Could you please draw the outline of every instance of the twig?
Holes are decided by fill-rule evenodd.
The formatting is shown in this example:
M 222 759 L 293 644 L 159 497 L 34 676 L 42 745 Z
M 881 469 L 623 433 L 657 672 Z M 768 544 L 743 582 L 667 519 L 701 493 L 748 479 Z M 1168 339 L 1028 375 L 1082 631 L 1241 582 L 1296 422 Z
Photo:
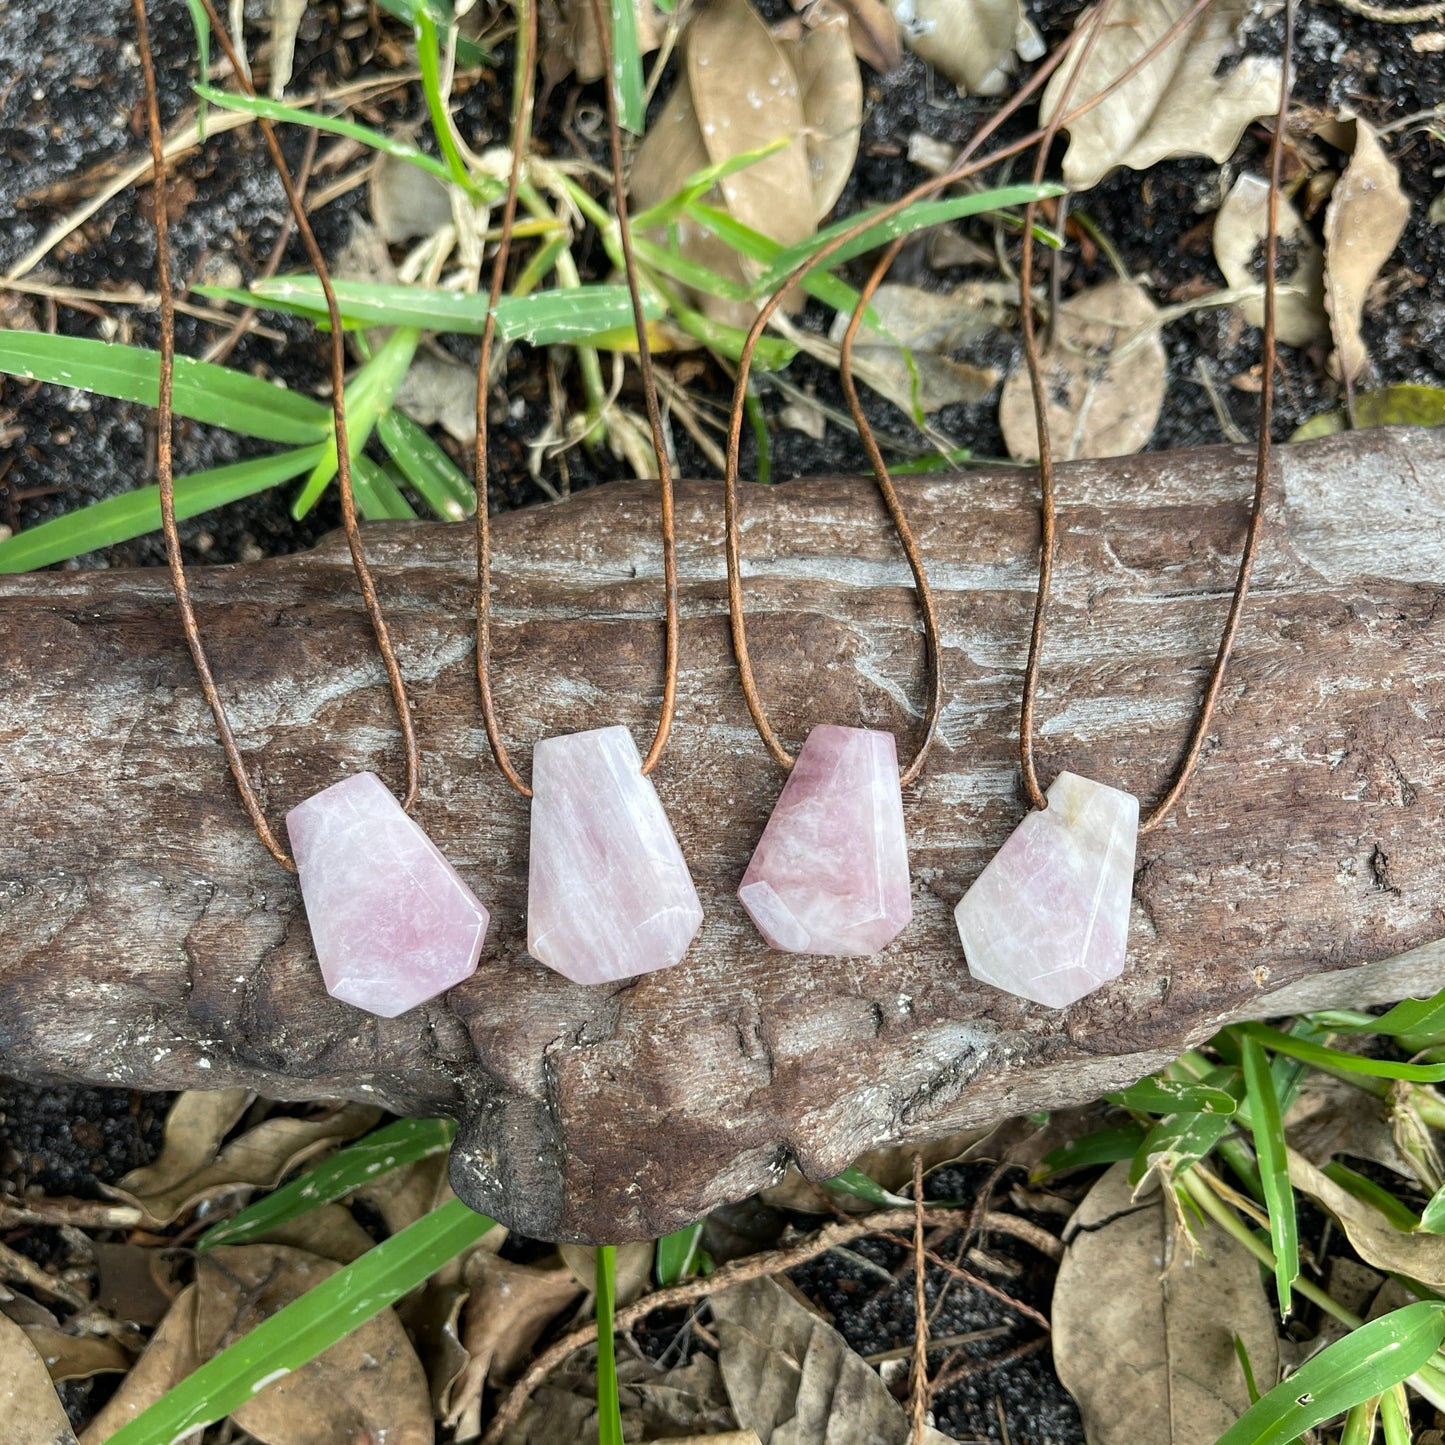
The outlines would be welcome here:
M 13 1281 L 25 1283 L 33 1289 L 49 1295 L 78 1310 L 89 1310 L 91 1302 L 65 1281 L 51 1275 L 35 1262 L 0 1242 L 0 1274 Z
M 1006 1291 L 930 1250 L 927 1258 L 965 1283 L 997 1299 L 1013 1310 L 1028 1317 L 1047 1331 L 1051 1328 L 1048 1318 L 1038 1310 L 1010 1295 Z
M 1012 1333 L 1014 1326 L 1004 1324 L 958 1334 L 929 1338 L 927 1348 L 930 1354 L 945 1350 L 954 1350 L 966 1344 L 979 1343 Z M 909 1357 L 915 1346 L 911 1343 L 861 1356 L 865 1363 L 872 1366 Z
M 120 1230 L 136 1227 L 143 1218 L 142 1210 L 134 1206 L 65 1198 L 54 1199 L 46 1198 L 20 1199 L 6 1197 L 0 1199 L 0 1228 L 6 1229 L 31 1225 L 72 1226 L 84 1229 Z
M 977 1226 L 982 1233 L 990 1231 L 1007 1234 L 1031 1246 L 1049 1258 L 1056 1261 L 1062 1258 L 1063 1244 L 1056 1236 L 1041 1226 L 1017 1216 L 990 1210 L 983 1215 Z
M 934 1382 L 935 1393 L 941 1393 L 964 1379 L 998 1368 L 1004 1367 L 1042 1349 L 1048 1342 L 1048 1336 L 1038 1336 L 998 1356 L 981 1361 L 972 1361 L 940 1376 Z
M 616 1313 L 615 1326 L 622 1330 L 656 1310 L 685 1306 L 736 1284 L 785 1272 L 853 1241 L 873 1235 L 909 1228 L 915 1224 L 914 1208 L 881 1211 L 859 1218 L 836 1221 L 794 1245 L 753 1255 L 723 1266 L 709 1277 L 690 1280 L 650 1294 Z M 569 1355 L 597 1340 L 595 1322 L 576 1328 L 537 1357 L 502 1400 L 481 1445 L 497 1445 L 542 1381 Z M 924 1210 L 923 1219 L 926 1226 L 963 1229 L 967 1224 L 956 1211 Z

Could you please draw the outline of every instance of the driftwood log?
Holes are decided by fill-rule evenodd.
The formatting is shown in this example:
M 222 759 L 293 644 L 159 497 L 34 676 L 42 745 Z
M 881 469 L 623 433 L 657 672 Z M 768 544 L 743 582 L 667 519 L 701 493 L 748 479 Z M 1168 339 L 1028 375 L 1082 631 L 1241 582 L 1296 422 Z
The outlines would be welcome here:
M 1015 757 L 1018 694 L 1037 563 L 1032 474 L 1002 468 L 903 483 L 941 608 L 948 701 L 930 767 L 907 799 L 916 919 L 897 942 L 870 961 L 773 954 L 755 936 L 733 893 L 782 780 L 752 730 L 733 670 L 724 604 L 719 486 L 683 484 L 678 509 L 684 623 L 678 725 L 655 780 L 694 872 L 707 918 L 686 962 L 623 987 L 577 988 L 525 957 L 526 808 L 489 760 L 474 693 L 469 529 L 418 525 L 370 528 L 367 542 L 410 685 L 427 765 L 418 818 L 493 911 L 480 971 L 445 1000 L 385 1023 L 333 1002 L 322 992 L 295 883 L 267 857 L 241 814 L 188 660 L 163 571 L 66 572 L 0 580 L 0 1066 L 24 1077 L 157 1087 L 246 1085 L 283 1099 L 341 1095 L 460 1119 L 454 1186 L 475 1206 L 537 1237 L 613 1240 L 658 1234 L 776 1179 L 790 1160 L 815 1179 L 835 1174 L 866 1148 L 1086 1099 L 1142 1075 L 1228 1020 L 1397 998 L 1445 985 L 1445 432 L 1369 432 L 1281 450 L 1252 600 L 1199 775 L 1167 826 L 1141 842 L 1129 968 L 1118 982 L 1061 1014 L 1021 1002 L 969 979 L 951 909 L 1022 813 Z M 1182 748 L 1227 605 L 1252 475 L 1245 452 L 1214 449 L 1072 465 L 1061 470 L 1062 538 L 1040 696 L 1044 760 L 1154 797 Z M 762 689 L 785 737 L 824 719 L 894 729 L 910 748 L 922 698 L 921 634 L 904 564 L 870 482 L 828 478 L 747 490 L 744 534 L 753 645 Z M 661 687 L 660 560 L 650 487 L 615 485 L 497 521 L 497 701 L 521 758 L 540 735 L 621 721 L 649 739 Z M 398 782 L 397 732 L 340 541 L 304 555 L 194 573 L 211 658 L 274 821 L 299 798 L 362 766 Z

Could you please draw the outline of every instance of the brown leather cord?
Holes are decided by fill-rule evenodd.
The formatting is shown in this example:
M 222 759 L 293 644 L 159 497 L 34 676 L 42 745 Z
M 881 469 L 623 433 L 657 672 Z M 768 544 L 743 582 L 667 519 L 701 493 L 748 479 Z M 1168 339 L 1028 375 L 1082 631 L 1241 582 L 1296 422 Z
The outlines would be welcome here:
M 281 866 L 294 873 L 296 865 L 268 824 L 232 729 L 205 652 L 183 564 L 175 517 L 172 437 L 174 366 L 174 302 L 170 275 L 165 161 L 154 67 L 143 0 L 132 0 L 145 85 L 148 130 L 154 170 L 153 195 L 156 229 L 161 328 L 157 477 L 168 566 L 188 647 L 243 807 L 262 843 Z M 406 756 L 406 790 L 402 807 L 411 809 L 419 789 L 420 757 L 405 689 L 362 548 L 351 485 L 344 412 L 344 343 L 339 313 L 325 263 L 269 121 L 259 121 L 295 220 L 325 294 L 332 326 L 331 373 L 342 514 L 354 567 L 397 710 Z M 202 0 L 238 81 L 249 95 L 255 93 L 210 0 Z
M 500 731 L 491 686 L 491 581 L 490 526 L 487 499 L 487 395 L 496 310 L 501 295 L 514 226 L 523 147 L 529 127 L 537 46 L 536 0 L 519 0 L 525 13 L 522 89 L 515 107 L 511 164 L 498 247 L 494 257 L 488 312 L 483 333 L 477 383 L 475 467 L 477 498 L 476 666 L 485 730 L 495 759 L 506 780 L 525 798 L 533 794 L 513 765 Z M 619 234 L 638 343 L 638 363 L 658 470 L 664 579 L 665 633 L 664 689 L 656 733 L 640 769 L 644 776 L 652 772 L 663 754 L 675 718 L 680 649 L 674 490 L 648 340 L 646 317 L 638 283 L 626 199 L 621 135 L 617 114 L 610 19 L 598 0 L 591 1 L 602 54 L 607 108 L 609 144 Z
M 894 202 L 868 213 L 795 268 L 762 305 L 741 349 L 730 417 L 724 472 L 726 548 L 730 623 L 742 689 L 755 725 L 768 752 L 786 770 L 795 762 L 772 729 L 758 690 L 747 640 L 742 584 L 737 495 L 744 408 L 753 356 L 762 332 L 788 292 L 808 272 L 875 225 L 989 167 L 1036 144 L 1044 134 L 1038 129 L 986 156 L 975 158 L 983 145 L 1047 80 L 1080 40 L 1082 31 L 1076 31 L 975 134 L 945 174 L 920 184 Z M 925 642 L 930 674 L 930 693 L 921 743 L 899 780 L 906 783 L 918 777 L 935 736 L 942 691 L 937 631 L 929 629 L 933 603 L 925 585 L 917 589 L 925 625 Z M 1212 0 L 1194 0 L 1190 7 L 1120 76 L 1074 111 L 1062 115 L 1056 125 L 1069 125 L 1110 96 L 1198 19 Z M 888 500 L 894 491 L 872 433 L 858 403 L 850 369 L 840 358 L 840 370 L 851 411 L 896 527 L 900 514 Z M 845 337 L 845 352 L 851 362 L 851 349 L 861 314 L 900 247 L 895 241 L 875 271 Z M 911 533 L 905 525 L 898 531 L 917 583 L 922 568 L 910 551 Z
M 1286 0 L 1281 89 L 1272 141 L 1265 257 L 1261 408 L 1252 504 L 1230 608 L 1193 728 L 1169 788 L 1138 826 L 1142 835 L 1161 825 L 1187 789 L 1201 756 L 1247 598 L 1257 552 L 1271 470 L 1271 430 L 1276 353 L 1276 267 L 1282 148 L 1285 135 L 1294 34 L 1294 0 Z M 1026 208 L 1021 288 L 1024 298 L 1024 349 L 1033 392 L 1040 447 L 1041 531 L 1040 574 L 1025 679 L 1020 725 L 1020 759 L 1025 787 L 1035 808 L 1048 806 L 1037 775 L 1033 746 L 1034 716 L 1046 609 L 1052 576 L 1056 534 L 1054 467 L 1047 426 L 1044 389 L 1028 295 L 1032 276 L 1032 204 Z M 1048 149 L 1041 145 L 1038 175 Z

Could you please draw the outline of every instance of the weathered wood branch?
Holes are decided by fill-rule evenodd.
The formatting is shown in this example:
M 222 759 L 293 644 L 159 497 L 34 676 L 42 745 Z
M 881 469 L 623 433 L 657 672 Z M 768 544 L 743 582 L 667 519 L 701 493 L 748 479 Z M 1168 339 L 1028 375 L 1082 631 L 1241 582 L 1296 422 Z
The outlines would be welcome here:
M 814 1178 L 834 1174 L 866 1147 L 1086 1098 L 1140 1075 L 1228 1019 L 1384 999 L 1445 984 L 1445 748 L 1445 433 L 1379 431 L 1282 450 L 1253 597 L 1202 768 L 1170 824 L 1141 843 L 1130 965 L 1122 980 L 1060 1015 L 973 984 L 961 959 L 951 908 L 1021 814 L 1015 759 L 1017 699 L 1036 573 L 1031 475 L 1002 469 L 903 484 L 940 599 L 948 701 L 933 762 L 907 801 L 917 917 L 891 949 L 867 962 L 772 954 L 754 934 L 733 892 L 782 780 L 749 725 L 729 652 L 722 577 L 720 488 L 688 483 L 678 498 L 684 623 L 679 721 L 657 778 L 708 913 L 685 964 L 625 987 L 577 988 L 525 957 L 526 808 L 491 765 L 476 708 L 470 627 L 472 550 L 468 529 L 418 525 L 370 529 L 368 544 L 410 683 L 427 766 L 419 819 L 494 911 L 480 972 L 445 1001 L 385 1023 L 330 1001 L 321 989 L 295 884 L 263 852 L 240 812 L 188 661 L 163 572 L 71 572 L 0 580 L 0 1065 L 20 1075 L 160 1087 L 245 1084 L 281 1097 L 341 1095 L 460 1118 L 455 1185 L 475 1205 L 534 1235 L 609 1239 L 659 1233 L 773 1179 L 790 1158 Z M 1182 745 L 1227 605 L 1251 475 L 1243 452 L 1211 450 L 1072 465 L 1061 472 L 1062 542 L 1040 695 L 1043 759 L 1150 796 L 1164 784 Z M 776 723 L 795 742 L 819 719 L 897 729 L 908 747 L 922 693 L 920 637 L 906 570 L 869 482 L 827 478 L 747 491 L 744 535 L 755 660 Z M 649 487 L 616 485 L 497 521 L 497 690 L 507 733 L 521 753 L 541 734 L 623 721 L 648 738 L 660 691 L 659 556 Z M 398 780 L 397 734 L 341 544 L 304 555 L 194 574 L 200 613 L 217 673 L 272 815 L 358 766 Z

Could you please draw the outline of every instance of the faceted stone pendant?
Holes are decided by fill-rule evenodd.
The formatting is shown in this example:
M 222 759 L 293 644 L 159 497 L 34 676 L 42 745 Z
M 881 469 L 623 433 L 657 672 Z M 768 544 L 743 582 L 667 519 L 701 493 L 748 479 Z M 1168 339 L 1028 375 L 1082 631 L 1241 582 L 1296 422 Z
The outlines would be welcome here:
M 461 983 L 475 971 L 490 917 L 451 865 L 373 772 L 360 772 L 308 798 L 287 814 L 286 824 L 312 936 L 327 991 L 333 997 L 383 1018 L 392 1018 Z
M 790 772 L 739 888 L 739 898 L 770 947 L 791 952 L 835 956 L 868 956 L 878 952 L 905 928 L 912 918 L 911 890 L 895 739 L 890 732 L 822 724 L 811 731 Z
M 977 980 L 1056 1009 L 1071 1004 L 1120 974 L 1125 964 L 1138 826 L 1139 803 L 1133 795 L 1063 771 L 1047 790 L 1047 808 L 1031 812 L 1013 832 L 957 906 L 955 916 L 970 972 Z
M 533 764 L 528 912 L 528 950 L 534 958 L 577 983 L 592 984 L 621 980 L 672 966 L 683 958 L 702 921 L 702 909 L 681 850 L 651 781 L 641 772 L 641 759 L 628 728 L 616 726 L 543 739 L 535 748 Z

